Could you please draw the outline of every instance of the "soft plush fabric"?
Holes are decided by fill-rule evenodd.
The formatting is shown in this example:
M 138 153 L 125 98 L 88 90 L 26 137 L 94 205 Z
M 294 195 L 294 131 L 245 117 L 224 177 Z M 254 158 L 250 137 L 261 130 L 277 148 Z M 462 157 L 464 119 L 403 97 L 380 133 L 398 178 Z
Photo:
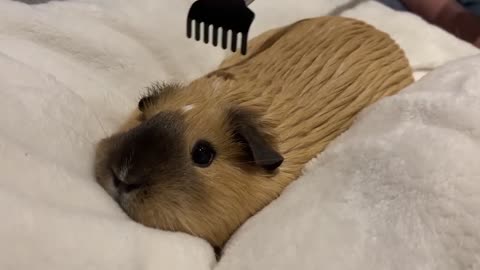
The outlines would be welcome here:
M 36 5 L 28 5 L 20 1 L 0 0 L 0 157 L 0 211 L 3 217 L 0 227 L 0 269 L 103 269 L 210 269 L 215 266 L 214 253 L 204 241 L 187 235 L 148 229 L 129 220 L 94 180 L 92 170 L 94 144 L 101 138 L 112 132 L 136 104 L 138 97 L 146 85 L 155 80 L 175 80 L 188 81 L 216 68 L 226 53 L 212 46 L 185 39 L 185 18 L 191 1 L 127 0 L 87 0 L 53 1 Z M 459 57 L 477 54 L 476 49 L 410 14 L 398 13 L 372 1 L 356 5 L 347 0 L 333 1 L 303 0 L 301 5 L 294 1 L 278 0 L 274 3 L 258 0 L 252 6 L 257 16 L 251 31 L 252 36 L 274 27 L 288 24 L 300 19 L 328 14 L 340 14 L 365 20 L 390 34 L 404 49 L 418 77 L 437 66 Z M 231 248 L 224 259 L 226 264 L 234 258 L 249 260 L 243 250 L 236 254 Z M 385 122 L 372 127 L 381 131 L 390 121 Z M 365 159 L 374 159 L 371 152 L 365 152 Z M 420 141 L 411 147 L 415 149 L 423 145 Z M 440 119 L 448 120 L 450 116 L 442 115 Z M 366 139 L 359 134 L 357 140 Z M 440 162 L 441 168 L 449 168 Z M 445 130 L 439 129 L 438 136 Z M 240 241 L 241 235 L 234 240 Z

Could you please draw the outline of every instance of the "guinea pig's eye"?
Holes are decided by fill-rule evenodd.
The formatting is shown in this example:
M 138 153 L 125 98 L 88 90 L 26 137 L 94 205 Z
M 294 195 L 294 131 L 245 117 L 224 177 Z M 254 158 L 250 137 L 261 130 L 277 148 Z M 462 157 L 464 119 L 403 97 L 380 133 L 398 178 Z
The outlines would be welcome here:
M 212 162 L 215 157 L 216 153 L 212 146 L 209 142 L 203 140 L 199 140 L 195 145 L 192 150 L 191 156 L 192 160 L 197 166 L 202 167 L 208 167 Z

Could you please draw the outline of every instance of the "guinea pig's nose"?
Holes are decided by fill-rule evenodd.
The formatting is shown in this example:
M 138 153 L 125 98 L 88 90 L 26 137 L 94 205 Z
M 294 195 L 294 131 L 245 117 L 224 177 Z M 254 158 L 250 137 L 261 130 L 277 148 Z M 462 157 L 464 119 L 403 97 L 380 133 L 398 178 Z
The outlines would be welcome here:
M 129 183 L 127 180 L 127 175 L 128 174 L 119 172 L 118 170 L 112 169 L 112 173 L 113 183 L 116 189 L 121 193 L 127 193 L 139 188 L 141 185 L 137 183 Z

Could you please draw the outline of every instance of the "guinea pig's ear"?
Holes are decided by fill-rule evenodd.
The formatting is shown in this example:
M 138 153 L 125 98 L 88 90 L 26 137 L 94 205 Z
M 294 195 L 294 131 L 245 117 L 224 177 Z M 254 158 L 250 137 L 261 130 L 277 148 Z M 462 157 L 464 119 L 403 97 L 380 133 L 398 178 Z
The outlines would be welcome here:
M 265 131 L 260 122 L 260 117 L 255 112 L 242 108 L 235 107 L 237 108 L 231 108 L 229 112 L 229 119 L 231 122 L 234 132 L 235 138 L 246 144 L 246 149 L 249 159 L 254 162 L 254 164 L 270 171 L 274 170 L 282 164 L 284 159 L 281 154 L 274 149 L 272 136 Z
M 174 83 L 164 83 L 157 82 L 146 88 L 146 93 L 143 94 L 138 103 L 138 109 L 142 112 L 144 112 L 147 107 L 155 103 L 161 96 L 165 96 L 177 89 L 181 87 L 180 84 Z
M 139 100 L 138 105 L 138 109 L 142 112 L 144 112 L 146 107 L 150 104 L 152 104 L 154 98 L 151 96 L 144 96 Z

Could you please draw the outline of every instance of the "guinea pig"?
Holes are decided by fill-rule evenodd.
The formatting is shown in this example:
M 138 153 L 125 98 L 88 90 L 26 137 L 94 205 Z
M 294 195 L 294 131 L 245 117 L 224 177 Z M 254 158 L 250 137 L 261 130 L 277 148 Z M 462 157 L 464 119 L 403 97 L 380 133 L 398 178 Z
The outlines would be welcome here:
M 205 239 L 216 248 L 221 248 L 241 224 L 279 196 L 285 187 L 300 176 L 304 165 L 321 152 L 330 142 L 347 129 L 361 110 L 385 96 L 394 94 L 413 82 L 412 72 L 404 53 L 388 35 L 361 21 L 339 17 L 322 17 L 303 20 L 287 26 L 269 31 L 250 41 L 249 53 L 245 58 L 235 53 L 225 60 L 218 70 L 195 80 L 187 85 L 155 83 L 140 100 L 130 119 L 116 133 L 98 142 L 95 163 L 95 174 L 98 182 L 132 219 L 147 226 L 164 230 L 184 232 Z

